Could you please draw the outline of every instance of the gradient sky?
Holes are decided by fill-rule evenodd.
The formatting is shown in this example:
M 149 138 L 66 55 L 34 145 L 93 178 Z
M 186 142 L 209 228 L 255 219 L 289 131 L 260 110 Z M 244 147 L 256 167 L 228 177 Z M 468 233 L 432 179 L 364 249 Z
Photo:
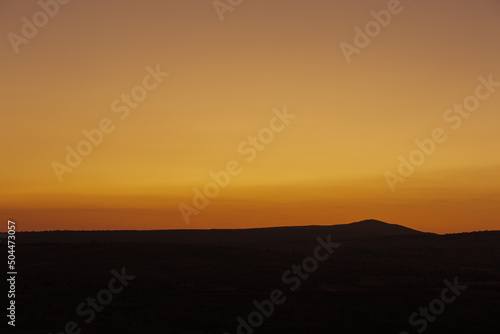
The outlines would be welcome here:
M 500 0 L 434 0 L 402 1 L 403 10 L 348 64 L 339 46 L 343 42 L 353 44 L 355 26 L 362 27 L 373 19 L 369 11 L 386 9 L 388 1 L 278 0 L 245 0 L 220 20 L 210 0 L 74 1 L 59 7 L 59 12 L 15 53 L 7 35 L 12 32 L 20 35 L 24 17 L 31 19 L 40 8 L 36 1 L 0 1 L 0 62 L 2 105 L 0 181 L 2 185 L 0 216 L 16 220 L 18 230 L 99 229 L 242 228 L 251 227 L 346 223 L 372 218 L 425 231 L 442 233 L 492 229 L 500 229 L 500 155 L 500 89 L 489 98 L 456 131 L 443 121 L 443 112 L 475 92 L 479 76 L 500 78 Z M 241 162 L 242 172 L 187 225 L 178 208 L 180 202 L 192 206 L 193 187 L 201 188 L 210 181 L 209 172 L 222 170 L 231 159 Z M 397 172 L 399 155 L 407 157 L 416 147 L 414 140 L 428 138 L 434 128 L 445 128 L 448 139 L 392 193 L 383 175 L 387 170 Z M 52 161 L 64 162 L 68 145 L 74 148 L 84 137 L 80 131 L 97 127 L 103 118 L 110 118 L 116 127 L 61 183 L 53 171 Z M 284 108 L 297 117 L 250 163 L 237 150 L 240 143 L 269 125 L 274 109 Z M 143 82 L 147 66 L 156 67 L 171 74 L 122 120 L 109 108 L 113 101 Z

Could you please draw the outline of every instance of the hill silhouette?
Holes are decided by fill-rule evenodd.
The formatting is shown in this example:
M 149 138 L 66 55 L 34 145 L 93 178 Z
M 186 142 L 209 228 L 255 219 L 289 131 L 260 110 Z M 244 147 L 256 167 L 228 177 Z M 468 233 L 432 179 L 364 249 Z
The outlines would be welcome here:
M 161 242 L 181 244 L 185 243 L 192 244 L 232 244 L 274 242 L 294 242 L 304 240 L 314 240 L 317 236 L 331 234 L 335 240 L 341 240 L 386 236 L 423 234 L 425 233 L 399 225 L 386 223 L 381 221 L 371 219 L 358 222 L 347 224 L 325 226 L 321 225 L 297 226 L 244 229 L 178 230 L 151 230 L 147 231 L 129 230 L 105 231 L 61 231 L 27 232 L 18 233 L 18 242 L 30 243 L 47 242 L 56 243 L 93 242 Z

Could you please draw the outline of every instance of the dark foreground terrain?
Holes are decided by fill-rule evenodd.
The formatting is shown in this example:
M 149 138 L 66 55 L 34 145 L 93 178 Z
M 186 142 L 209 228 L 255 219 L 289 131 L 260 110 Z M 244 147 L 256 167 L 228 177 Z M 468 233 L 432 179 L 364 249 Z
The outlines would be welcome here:
M 241 333 L 307 334 L 340 333 L 416 333 L 420 330 L 426 333 L 500 333 L 500 232 L 482 232 L 441 236 L 397 228 L 400 235 L 387 226 L 375 222 L 363 225 L 363 229 L 384 230 L 387 235 L 335 236 L 333 230 L 319 229 L 316 236 L 301 232 L 302 237 L 270 239 L 205 243 L 141 242 L 97 241 L 95 235 L 90 241 L 83 238 L 81 242 L 36 242 L 36 237 L 20 234 L 17 248 L 16 329 L 7 328 L 5 316 L 2 325 L 5 332 L 28 333 Z M 341 246 L 330 247 L 331 253 L 316 240 L 319 236 L 327 245 L 329 236 Z M 96 298 L 94 310 L 88 303 L 88 297 Z M 123 275 L 122 267 L 126 276 L 121 284 L 115 277 Z M 293 272 L 293 264 L 302 266 L 300 271 Z M 5 243 L 2 243 L 2 254 L 6 254 Z

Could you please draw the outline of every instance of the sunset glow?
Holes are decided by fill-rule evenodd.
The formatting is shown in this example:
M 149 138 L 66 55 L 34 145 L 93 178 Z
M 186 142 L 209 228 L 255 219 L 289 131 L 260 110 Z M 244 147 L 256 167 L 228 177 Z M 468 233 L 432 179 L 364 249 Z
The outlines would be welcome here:
M 0 1 L 1 59 L 2 123 L 1 216 L 16 220 L 18 230 L 249 228 L 294 225 L 322 225 L 343 224 L 371 218 L 429 232 L 444 233 L 500 229 L 500 158 L 498 154 L 500 114 L 500 2 L 488 0 L 402 1 L 389 23 L 362 48 L 356 46 L 356 29 L 375 19 L 371 11 L 389 10 L 388 1 L 244 1 L 220 18 L 211 1 L 153 1 L 127 2 L 90 0 L 61 3 L 57 13 L 30 39 L 14 47 L 9 32 L 22 36 L 24 16 L 32 22 L 34 14 L 42 9 L 36 1 Z M 228 185 L 219 187 L 212 199 L 203 190 L 221 170 L 229 174 Z M 193 202 L 198 190 L 207 198 L 207 206 L 198 210 Z M 344 41 L 360 50 L 348 59 L 340 46 Z M 178 205 L 184 204 L 196 210 L 187 222 Z M 401 167 L 400 155 L 407 161 L 425 159 L 419 166 Z M 402 179 L 389 186 L 388 171 Z M 67 158 L 71 150 L 81 158 Z

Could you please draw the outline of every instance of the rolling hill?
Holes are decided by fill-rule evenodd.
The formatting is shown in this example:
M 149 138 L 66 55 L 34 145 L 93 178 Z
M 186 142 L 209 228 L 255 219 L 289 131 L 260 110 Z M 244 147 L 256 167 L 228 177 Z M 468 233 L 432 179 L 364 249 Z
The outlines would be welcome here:
M 17 236 L 18 242 L 27 243 L 49 242 L 53 243 L 96 242 L 161 242 L 181 244 L 231 244 L 254 243 L 283 242 L 294 242 L 304 240 L 313 240 L 320 236 L 331 235 L 333 240 L 343 240 L 386 236 L 426 234 L 400 225 L 390 224 L 376 220 L 365 220 L 358 222 L 347 224 L 326 226 L 318 225 L 264 228 L 242 229 L 185 230 L 164 230 L 142 231 L 131 230 L 113 231 L 56 231 L 34 232 L 20 232 Z

